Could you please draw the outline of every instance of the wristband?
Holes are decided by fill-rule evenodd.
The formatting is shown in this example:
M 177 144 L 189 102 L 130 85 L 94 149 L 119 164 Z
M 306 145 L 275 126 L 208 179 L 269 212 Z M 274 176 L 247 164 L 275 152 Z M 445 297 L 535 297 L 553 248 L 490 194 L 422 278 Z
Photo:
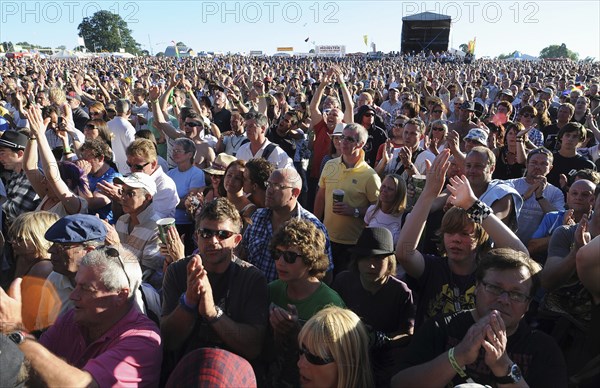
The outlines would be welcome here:
M 456 360 L 454 356 L 454 347 L 448 350 L 448 358 L 450 363 L 452 367 L 458 375 L 462 378 L 467 378 L 466 369 L 461 367 L 460 366 Z
M 534 198 L 537 200 L 535 201 L 539 201 L 545 198 L 543 195 L 539 197 Z
M 474 204 L 470 208 L 466 210 L 466 212 L 469 218 L 476 223 L 481 224 L 492 212 L 491 208 L 479 200 L 476 200 Z
M 185 292 L 183 292 L 179 300 L 179 305 L 187 312 L 193 314 L 195 314 L 197 310 L 195 306 L 191 306 L 188 304 L 186 299 Z

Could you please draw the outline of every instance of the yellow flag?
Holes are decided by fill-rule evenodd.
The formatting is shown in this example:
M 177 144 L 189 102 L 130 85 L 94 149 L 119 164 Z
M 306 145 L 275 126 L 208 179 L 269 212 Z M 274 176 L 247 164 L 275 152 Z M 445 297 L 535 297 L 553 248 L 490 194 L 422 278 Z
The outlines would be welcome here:
M 363 35 L 363 39 L 365 46 L 368 46 L 368 35 Z

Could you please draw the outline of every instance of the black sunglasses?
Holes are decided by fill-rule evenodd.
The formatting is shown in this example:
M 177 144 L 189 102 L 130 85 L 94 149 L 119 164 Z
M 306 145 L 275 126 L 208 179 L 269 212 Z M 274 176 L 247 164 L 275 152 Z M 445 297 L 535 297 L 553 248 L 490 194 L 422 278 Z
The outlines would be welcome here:
M 279 258 L 283 257 L 284 261 L 289 264 L 293 264 L 296 262 L 297 258 L 301 256 L 301 255 L 294 252 L 288 251 L 283 251 L 278 249 L 274 249 L 276 250 L 273 250 L 273 258 L 274 260 L 278 260 Z
M 131 164 L 128 162 L 125 163 L 131 168 L 129 169 L 141 170 L 146 167 L 146 166 L 150 164 L 150 162 L 148 162 L 144 164 Z
M 202 228 L 197 230 L 197 232 L 202 238 L 206 239 L 211 238 L 216 235 L 218 240 L 224 240 L 229 238 L 235 234 L 234 232 L 225 230 L 215 230 L 204 228 Z
M 331 358 L 322 358 L 308 351 L 304 345 L 302 345 L 300 351 L 300 353 L 304 355 L 306 359 L 310 364 L 317 365 L 325 365 L 333 362 L 335 361 Z
M 184 125 L 186 126 L 193 127 L 197 127 L 202 125 L 201 123 L 197 122 L 185 122 Z
M 115 248 L 108 246 L 102 246 L 98 248 L 104 250 L 107 256 L 114 259 L 117 259 L 124 273 L 128 283 L 129 287 L 132 287 L 132 284 L 127 272 L 125 268 L 125 265 L 123 260 L 120 255 L 119 251 Z

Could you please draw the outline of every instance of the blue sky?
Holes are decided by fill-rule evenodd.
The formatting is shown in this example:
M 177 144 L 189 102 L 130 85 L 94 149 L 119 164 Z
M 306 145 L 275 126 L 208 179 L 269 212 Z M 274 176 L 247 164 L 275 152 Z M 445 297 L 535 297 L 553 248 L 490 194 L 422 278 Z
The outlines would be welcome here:
M 53 47 L 65 44 L 70 49 L 77 44 L 77 27 L 83 18 L 101 9 L 118 13 L 128 24 L 134 38 L 146 49 L 155 53 L 163 50 L 172 40 L 184 42 L 197 51 L 246 52 L 259 49 L 268 54 L 275 52 L 278 47 L 293 47 L 295 52 L 308 52 L 316 44 L 344 44 L 347 52 L 368 51 L 362 36 L 368 35 L 369 45 L 374 42 L 378 50 L 386 52 L 400 49 L 402 17 L 425 11 L 430 11 L 449 15 L 454 19 L 451 34 L 451 48 L 477 37 L 476 56 L 493 56 L 518 50 L 527 54 L 538 55 L 540 50 L 548 45 L 564 43 L 583 58 L 590 56 L 600 60 L 600 1 L 447 1 L 433 2 L 411 1 L 200 1 L 1 1 L 0 3 L 0 41 L 23 41 Z

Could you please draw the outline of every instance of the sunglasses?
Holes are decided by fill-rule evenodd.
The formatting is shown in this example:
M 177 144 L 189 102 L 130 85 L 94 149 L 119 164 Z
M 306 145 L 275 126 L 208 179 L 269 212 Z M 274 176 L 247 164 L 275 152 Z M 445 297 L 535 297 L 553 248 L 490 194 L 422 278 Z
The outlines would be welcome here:
M 283 257 L 284 261 L 289 264 L 293 264 L 296 262 L 297 258 L 301 256 L 301 255 L 294 252 L 288 251 L 284 251 L 277 249 L 275 249 L 272 254 L 274 259 L 274 260 L 278 260 L 279 258 Z
M 432 113 L 436 113 L 437 114 L 442 113 L 442 110 L 433 110 Z
M 94 116 L 97 115 L 102 115 L 102 112 L 100 111 L 90 111 L 89 113 Z
M 201 123 L 197 122 L 185 122 L 184 125 L 190 127 L 197 127 L 202 125 Z
M 521 117 L 526 118 L 531 118 L 535 117 L 531 114 L 527 113 L 523 114 L 522 113 Z
M 316 365 L 326 365 L 331 363 L 335 361 L 331 358 L 322 358 L 308 351 L 304 345 L 302 345 L 300 350 L 300 354 L 304 355 L 305 359 L 311 364 Z
M 368 117 L 372 117 L 375 115 L 372 113 L 365 113 L 364 116 Z
M 104 249 L 107 256 L 113 258 L 113 259 L 117 259 L 124 273 L 127 280 L 129 286 L 131 287 L 131 281 L 127 273 L 123 259 L 120 256 L 120 254 L 118 250 L 112 247 L 102 246 L 104 247 L 100 247 L 97 249 Z
M 130 167 L 130 169 L 140 170 L 144 170 L 142 169 L 146 167 L 146 166 L 150 164 L 150 162 L 148 162 L 144 164 L 131 164 L 128 162 L 125 163 Z
M 394 123 L 393 126 L 402 128 L 404 125 L 403 123 Z
M 443 131 L 446 130 L 442 127 L 432 127 L 432 130 L 435 131 Z
M 356 141 L 358 140 L 350 136 L 345 136 L 344 135 L 340 136 L 340 138 L 341 141 L 346 141 L 352 143 L 358 142 Z
M 223 230 L 215 230 L 204 228 L 202 228 L 197 230 L 198 235 L 204 239 L 208 239 L 213 237 L 216 236 L 218 240 L 222 241 L 227 239 L 233 236 L 235 233 L 231 231 Z

